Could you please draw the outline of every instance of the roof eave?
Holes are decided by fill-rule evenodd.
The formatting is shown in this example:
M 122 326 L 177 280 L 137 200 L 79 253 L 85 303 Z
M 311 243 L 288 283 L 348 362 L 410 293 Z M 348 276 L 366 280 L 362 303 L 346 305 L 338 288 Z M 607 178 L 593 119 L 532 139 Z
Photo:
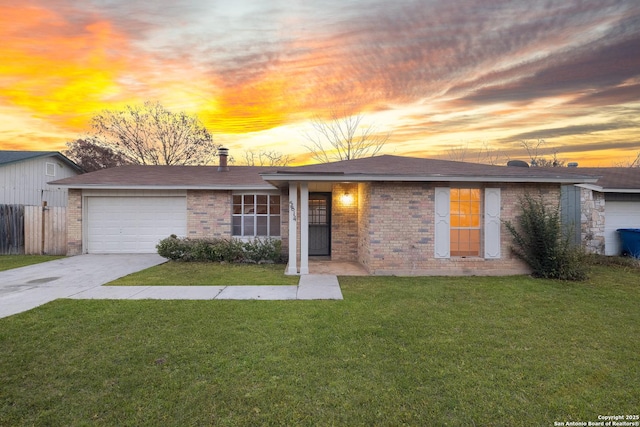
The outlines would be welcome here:
M 635 194 L 640 193 L 640 188 L 635 189 L 623 188 L 605 188 L 601 186 L 586 184 L 579 184 L 576 186 L 583 188 L 598 192 L 605 193 L 624 193 Z
M 0 163 L 0 166 L 4 166 L 18 163 L 33 160 L 50 157 L 54 157 L 64 163 L 68 166 L 75 170 L 79 173 L 83 173 L 84 171 L 81 167 L 71 160 L 59 152 L 53 151 L 49 152 L 40 152 L 34 155 L 11 161 Z
M 598 178 L 590 177 L 524 177 L 502 176 L 475 176 L 443 175 L 439 174 L 433 175 L 383 175 L 361 174 L 328 174 L 324 175 L 320 174 L 277 174 L 261 174 L 262 178 L 271 183 L 294 181 L 346 182 L 368 182 L 383 181 L 406 182 L 496 182 L 519 183 L 555 183 L 564 184 L 593 183 L 597 182 Z
M 226 191 L 259 191 L 276 190 L 276 187 L 268 184 L 262 185 L 200 185 L 196 186 L 188 185 L 123 185 L 101 184 L 57 184 L 53 183 L 49 185 L 69 188 L 67 189 L 83 189 L 118 190 L 203 190 Z

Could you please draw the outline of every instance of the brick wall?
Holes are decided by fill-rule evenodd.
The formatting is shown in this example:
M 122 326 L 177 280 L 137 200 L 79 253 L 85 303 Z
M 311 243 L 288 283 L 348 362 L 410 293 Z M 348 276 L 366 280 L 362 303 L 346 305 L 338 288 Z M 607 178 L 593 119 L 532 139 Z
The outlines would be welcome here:
M 188 237 L 197 238 L 230 238 L 232 235 L 231 220 L 231 210 L 232 200 L 230 191 L 195 190 L 191 190 L 187 192 L 187 229 Z
M 335 261 L 357 261 L 358 257 L 358 184 L 340 183 L 334 183 L 332 189 L 331 246 L 331 259 Z M 349 202 L 344 198 L 345 194 L 350 197 Z
M 360 187 L 359 196 L 364 200 L 369 199 L 369 212 L 359 212 L 361 226 L 359 231 L 358 260 L 373 274 L 424 275 L 490 275 L 521 274 L 530 271 L 523 263 L 511 255 L 510 247 L 512 240 L 511 236 L 503 225 L 501 229 L 501 258 L 489 260 L 479 257 L 434 259 L 434 190 L 437 185 L 420 183 L 372 183 Z M 535 196 L 540 195 L 547 201 L 557 206 L 561 188 L 557 185 L 527 185 L 501 184 L 486 187 L 501 187 L 501 220 L 513 220 L 521 213 L 519 199 L 526 191 Z
M 66 216 L 67 226 L 67 255 L 70 256 L 82 254 L 82 231 L 83 227 L 82 222 L 82 190 L 76 189 L 70 189 L 68 192 L 68 203 Z
M 187 193 L 187 229 L 188 237 L 199 238 L 205 237 L 212 238 L 232 238 L 232 191 L 208 190 L 189 190 Z M 285 259 L 288 255 L 288 232 L 289 204 L 288 193 L 284 192 L 281 195 L 281 226 L 282 252 Z
M 199 238 L 203 237 L 224 238 L 232 238 L 232 206 L 231 191 L 191 190 L 186 192 L 187 204 L 187 237 Z M 83 228 L 82 220 L 83 202 L 83 191 L 76 189 L 71 189 L 68 193 L 67 224 L 67 256 L 82 254 Z M 283 241 L 283 254 L 287 255 L 288 243 L 288 194 L 281 194 L 281 233 Z M 125 192 L 91 192 L 90 195 L 95 196 L 109 195 L 116 196 L 125 194 Z
M 368 189 L 369 205 L 368 222 L 369 220 L 368 241 L 368 254 L 361 253 L 365 265 L 372 274 L 411 274 L 411 272 L 421 270 L 427 258 L 433 258 L 433 218 L 434 214 L 433 185 L 420 183 L 383 183 L 375 182 L 370 184 Z

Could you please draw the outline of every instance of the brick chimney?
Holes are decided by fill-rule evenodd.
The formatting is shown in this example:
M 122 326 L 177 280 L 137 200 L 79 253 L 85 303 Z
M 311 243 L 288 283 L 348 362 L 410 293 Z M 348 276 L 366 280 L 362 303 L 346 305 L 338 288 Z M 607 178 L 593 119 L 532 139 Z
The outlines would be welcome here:
M 218 150 L 219 159 L 219 163 L 218 172 L 225 172 L 229 171 L 228 162 L 228 155 L 229 151 L 227 148 L 221 147 Z

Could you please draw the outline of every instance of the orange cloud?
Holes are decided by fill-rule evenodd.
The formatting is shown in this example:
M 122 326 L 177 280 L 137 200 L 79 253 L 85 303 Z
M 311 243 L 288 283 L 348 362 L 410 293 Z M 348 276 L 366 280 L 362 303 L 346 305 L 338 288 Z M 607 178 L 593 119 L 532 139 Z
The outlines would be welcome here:
M 394 131 L 386 150 L 396 154 L 432 155 L 469 141 L 470 149 L 479 149 L 485 141 L 508 151 L 521 138 L 545 138 L 552 147 L 564 146 L 573 160 L 590 150 L 603 151 L 618 141 L 631 144 L 605 154 L 627 156 L 637 151 L 637 142 L 638 55 L 637 19 L 640 9 L 631 3 L 615 8 L 569 1 L 567 6 L 535 11 L 516 1 L 493 8 L 466 9 L 451 2 L 393 4 L 383 2 L 365 7 L 353 1 L 330 8 L 308 3 L 266 8 L 258 2 L 251 7 L 213 7 L 206 2 L 188 2 L 178 8 L 170 2 L 94 2 L 23 0 L 0 6 L 0 149 L 21 144 L 32 149 L 36 140 L 48 149 L 79 136 L 97 111 L 157 100 L 170 110 L 196 113 L 221 142 L 246 149 L 276 147 L 300 154 L 299 161 L 306 162 L 302 132 L 311 117 L 329 118 L 334 112 L 372 116 L 376 125 Z M 588 140 L 588 146 L 568 148 Z M 523 15 L 516 22 L 507 17 Z
M 127 40 L 115 31 L 108 22 L 96 21 L 78 29 L 51 10 L 27 6 L 0 8 L 0 38 L 12 41 L 0 47 L 0 56 L 9 59 L 0 63 L 0 97 L 8 103 L 31 110 L 35 116 L 51 117 L 62 126 L 81 129 L 86 123 L 86 114 L 101 108 L 105 102 L 117 99 L 122 90 L 116 79 L 124 73 L 128 66 L 127 59 L 109 52 L 126 50 Z
M 299 45 L 290 49 L 308 52 L 287 60 L 277 59 L 269 63 L 257 65 L 263 68 L 255 70 L 249 77 L 242 78 L 240 70 L 231 71 L 228 75 L 218 75 L 214 84 L 216 93 L 207 109 L 205 121 L 214 131 L 230 133 L 241 133 L 263 131 L 319 115 L 328 117 L 331 111 L 357 112 L 362 110 L 363 100 L 367 98 L 367 93 L 360 85 L 348 81 L 353 79 L 348 68 L 339 66 L 328 67 L 327 51 L 317 46 L 306 46 L 303 50 Z
M 287 81 L 275 73 L 269 73 L 251 81 L 239 86 L 225 88 L 214 98 L 212 111 L 208 113 L 205 120 L 210 127 L 217 132 L 228 133 L 243 133 L 260 131 L 280 126 L 286 123 L 290 115 L 295 112 L 295 102 L 291 99 Z

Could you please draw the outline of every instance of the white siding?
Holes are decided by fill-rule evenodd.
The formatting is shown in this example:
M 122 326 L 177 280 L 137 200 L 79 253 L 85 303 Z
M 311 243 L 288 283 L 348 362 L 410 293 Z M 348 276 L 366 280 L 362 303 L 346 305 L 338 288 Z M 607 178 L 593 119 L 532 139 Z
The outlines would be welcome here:
M 55 157 L 42 158 L 30 159 L 0 166 L 0 204 L 12 204 L 40 206 L 45 200 L 49 206 L 67 206 L 67 192 L 66 188 L 51 186 L 47 182 L 74 176 L 78 173 Z M 53 171 L 55 176 L 47 175 L 47 164 L 49 164 L 49 172 Z
M 605 219 L 605 255 L 620 255 L 622 250 L 619 235 L 616 230 L 620 228 L 640 228 L 640 202 L 636 201 L 605 201 L 606 214 Z

